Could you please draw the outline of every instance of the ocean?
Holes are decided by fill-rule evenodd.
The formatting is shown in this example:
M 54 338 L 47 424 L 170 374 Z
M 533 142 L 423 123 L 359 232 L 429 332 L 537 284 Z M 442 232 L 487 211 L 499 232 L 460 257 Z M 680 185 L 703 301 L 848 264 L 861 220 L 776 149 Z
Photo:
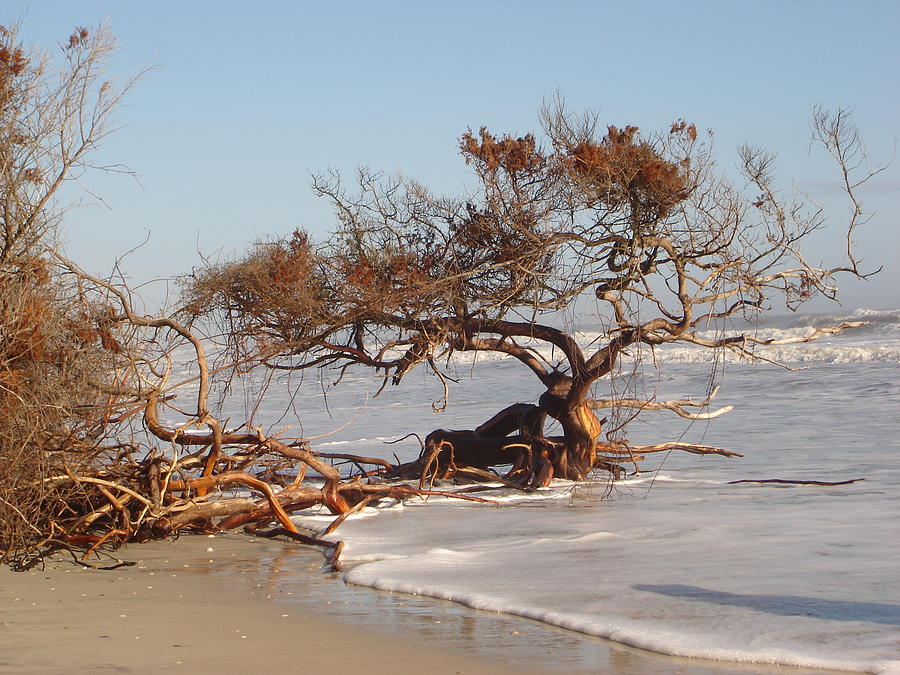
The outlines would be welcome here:
M 666 411 L 642 413 L 626 430 L 631 444 L 681 440 L 732 449 L 745 457 L 697 456 L 675 451 L 648 456 L 638 473 L 611 485 L 603 473 L 582 485 L 559 481 L 533 494 L 503 491 L 491 494 L 498 504 L 485 505 L 433 497 L 426 501 L 383 503 L 347 520 L 330 538 L 344 540 L 345 579 L 349 584 L 449 600 L 477 609 L 519 616 L 659 653 L 728 662 L 789 665 L 872 673 L 900 672 L 900 356 L 900 310 L 861 310 L 841 313 L 765 317 L 758 330 L 762 337 L 801 337 L 816 327 L 843 321 L 869 321 L 869 325 L 813 342 L 762 348 L 759 353 L 792 369 L 728 358 L 714 362 L 708 351 L 678 347 L 628 355 L 644 362 L 644 376 L 617 392 L 635 396 L 656 392 L 659 399 L 706 397 L 713 368 L 722 386 L 712 407 L 732 405 L 734 410 L 714 420 L 689 421 Z M 273 386 L 257 418 L 287 436 L 306 436 L 316 450 L 413 459 L 420 451 L 416 439 L 384 445 L 413 431 L 423 436 L 435 428 L 471 429 L 510 403 L 536 401 L 543 388 L 528 370 L 510 359 L 464 354 L 447 365 L 453 377 L 447 411 L 436 415 L 431 406 L 443 396 L 439 380 L 419 370 L 374 398 L 380 380 L 364 369 L 348 371 L 336 387 L 325 372 L 317 379 L 307 373 L 299 397 Z M 226 407 L 236 419 L 254 400 L 238 387 Z M 864 479 L 844 486 L 825 486 L 743 482 L 771 479 L 834 482 Z M 310 511 L 295 516 L 305 527 L 320 528 L 332 518 Z M 588 321 L 579 337 L 586 345 L 596 338 Z

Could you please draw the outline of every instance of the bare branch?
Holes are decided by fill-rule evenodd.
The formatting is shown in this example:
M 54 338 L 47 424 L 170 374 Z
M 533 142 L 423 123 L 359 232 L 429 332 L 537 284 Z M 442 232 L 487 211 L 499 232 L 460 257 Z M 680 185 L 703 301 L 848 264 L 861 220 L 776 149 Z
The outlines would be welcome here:
M 720 386 L 716 386 L 705 400 L 697 402 L 691 399 L 662 401 L 633 399 L 629 398 L 605 399 L 591 399 L 587 401 L 588 407 L 594 410 L 601 409 L 623 407 L 641 410 L 670 410 L 684 418 L 694 420 L 706 420 L 718 417 L 731 411 L 733 406 L 725 406 L 712 411 L 702 412 L 691 412 L 683 409 L 687 407 L 707 407 L 718 392 Z

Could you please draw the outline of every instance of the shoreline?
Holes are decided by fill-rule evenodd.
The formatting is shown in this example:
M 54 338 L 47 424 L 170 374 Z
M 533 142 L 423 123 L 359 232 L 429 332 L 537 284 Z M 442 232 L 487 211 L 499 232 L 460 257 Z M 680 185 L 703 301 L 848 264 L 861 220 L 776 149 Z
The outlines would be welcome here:
M 241 575 L 219 575 L 209 569 L 219 561 L 254 574 L 253 562 L 278 552 L 279 545 L 272 547 L 248 537 L 218 535 L 213 538 L 194 536 L 127 547 L 116 555 L 125 560 L 140 560 L 136 565 L 112 570 L 96 570 L 79 567 L 61 557 L 48 562 L 46 568 L 15 573 L 4 567 L 0 574 L 0 673 L 74 673 L 97 672 L 144 673 L 245 673 L 260 666 L 280 672 L 407 673 L 419 673 L 425 661 L 434 673 L 512 673 L 512 669 L 475 659 L 462 657 L 398 636 L 387 637 L 361 627 L 329 619 L 303 605 L 273 602 L 259 596 Z
M 809 669 L 711 662 L 658 655 L 518 617 L 475 610 L 450 602 L 345 585 L 338 574 L 323 573 L 321 553 L 291 544 L 234 534 L 221 534 L 131 545 L 116 555 L 137 565 L 104 571 L 81 568 L 61 556 L 41 569 L 20 573 L 0 569 L 0 606 L 4 607 L 0 630 L 0 672 L 25 673 L 119 672 L 132 673 L 192 672 L 243 673 L 255 666 L 280 669 L 325 668 L 328 673 L 420 674 L 425 663 L 430 673 L 620 673 L 624 675 L 663 675 L 689 672 L 707 675 L 798 674 Z

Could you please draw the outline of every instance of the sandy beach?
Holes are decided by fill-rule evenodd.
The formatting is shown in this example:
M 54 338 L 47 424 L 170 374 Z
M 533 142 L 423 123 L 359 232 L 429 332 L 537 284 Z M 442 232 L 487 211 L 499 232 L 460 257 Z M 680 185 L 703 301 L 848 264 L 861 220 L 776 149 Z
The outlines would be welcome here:
M 371 673 L 519 673 L 537 672 L 655 674 L 696 673 L 801 673 L 788 668 L 764 669 L 664 657 L 513 617 L 472 610 L 449 603 L 346 586 L 334 575 L 322 573 L 319 553 L 288 544 L 236 535 L 198 536 L 129 547 L 118 555 L 136 565 L 105 571 L 80 568 L 63 557 L 23 574 L 0 569 L 0 673 L 71 673 L 94 672 L 141 673 L 244 673 L 262 668 L 276 672 Z
M 509 669 L 414 643 L 415 638 L 389 637 L 319 616 L 301 604 L 290 605 L 258 598 L 238 581 L 232 588 L 199 563 L 227 558 L 230 566 L 250 564 L 267 544 L 236 537 L 184 537 L 176 542 L 159 542 L 128 548 L 122 558 L 141 560 L 137 565 L 106 571 L 84 569 L 63 561 L 24 573 L 0 572 L 0 602 L 3 618 L 0 630 L 0 671 L 11 673 L 68 673 L 91 672 L 148 673 L 245 673 L 261 667 L 278 672 L 376 672 L 421 673 L 423 662 L 434 673 L 507 673 Z

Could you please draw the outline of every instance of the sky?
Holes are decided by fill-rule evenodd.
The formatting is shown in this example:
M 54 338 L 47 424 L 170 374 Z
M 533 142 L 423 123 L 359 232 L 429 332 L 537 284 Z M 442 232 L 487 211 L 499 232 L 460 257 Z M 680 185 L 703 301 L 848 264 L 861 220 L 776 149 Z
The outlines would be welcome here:
M 815 105 L 849 108 L 874 162 L 894 162 L 862 193 L 867 209 L 876 213 L 855 239 L 866 265 L 885 270 L 867 282 L 845 282 L 841 299 L 844 307 L 894 308 L 900 306 L 900 226 L 900 161 L 895 157 L 900 127 L 900 39 L 900 1 L 791 1 L 471 2 L 229 1 L 1 0 L 0 23 L 20 20 L 24 42 L 54 49 L 76 27 L 109 23 L 121 46 L 109 68 L 110 75 L 125 77 L 151 66 L 118 114 L 121 127 L 95 154 L 98 162 L 126 164 L 139 178 L 92 173 L 64 192 L 65 203 L 78 203 L 66 216 L 64 235 L 68 253 L 92 273 L 109 274 L 118 256 L 139 246 L 119 264 L 130 282 L 157 303 L 176 287 L 166 280 L 191 271 L 202 259 L 233 256 L 254 241 L 304 228 L 323 240 L 336 222 L 331 207 L 310 191 L 310 174 L 336 169 L 351 179 L 359 166 L 404 174 L 443 194 L 464 194 L 470 177 L 456 145 L 462 132 L 485 125 L 497 133 L 539 132 L 539 107 L 559 91 L 573 111 L 596 110 L 604 123 L 658 130 L 680 117 L 714 132 L 717 161 L 728 172 L 736 167 L 736 147 L 745 142 L 775 151 L 782 186 L 804 189 L 831 209 L 830 224 L 838 231 L 847 214 L 846 205 L 835 199 L 837 174 L 823 153 L 810 150 L 810 116 Z M 840 261 L 841 238 L 826 232 L 814 242 L 810 260 Z

